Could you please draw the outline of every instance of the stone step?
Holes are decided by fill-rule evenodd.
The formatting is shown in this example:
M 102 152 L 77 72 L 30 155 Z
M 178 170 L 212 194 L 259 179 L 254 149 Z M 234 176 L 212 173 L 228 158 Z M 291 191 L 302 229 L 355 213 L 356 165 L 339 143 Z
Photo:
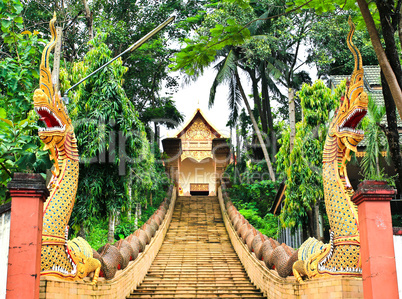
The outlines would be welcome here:
M 162 246 L 142 283 L 128 298 L 263 298 L 263 294 L 251 283 L 244 269 L 231 244 L 223 222 L 219 204 L 216 197 L 178 197 L 171 223 Z
M 128 298 L 132 299 L 137 298 L 170 298 L 168 299 L 175 298 L 189 299 L 194 298 L 228 298 L 226 299 L 232 298 L 230 299 L 239 298 L 265 298 L 260 296 L 262 295 L 257 294 L 222 294 L 216 294 L 212 293 L 206 294 L 172 294 L 170 293 L 166 294 L 162 293 L 158 294 L 148 294 L 146 293 L 142 294 L 138 293 L 134 293 L 127 297 Z
M 162 289 L 158 287 L 153 288 L 145 287 L 139 287 L 136 291 L 144 293 L 145 292 L 155 292 L 161 290 L 164 292 L 171 292 L 182 293 L 189 292 L 195 293 L 193 292 L 204 293 L 218 292 L 231 293 L 258 293 L 260 292 L 251 286 L 248 288 L 242 287 L 244 288 L 236 288 L 231 289 L 228 287 L 222 288 L 224 287 L 198 287 L 196 286 L 192 287 L 188 286 L 186 287 L 166 287 Z
M 182 279 L 178 280 L 173 279 L 169 279 L 161 283 L 160 281 L 152 280 L 145 281 L 136 289 L 156 289 L 160 288 L 165 289 L 191 289 L 195 290 L 214 289 L 234 289 L 232 290 L 245 289 L 256 290 L 254 285 L 250 284 L 250 281 L 245 279 L 243 280 L 217 280 L 213 281 L 209 280 L 190 280 L 192 279 L 184 280 Z
M 136 290 L 136 292 L 130 295 L 128 298 L 263 298 L 260 292 L 256 291 L 255 292 L 243 291 L 236 292 L 236 291 L 231 292 L 227 292 L 223 290 L 207 291 L 204 292 L 200 291 L 167 291 L 159 290 L 161 291 L 141 292 Z

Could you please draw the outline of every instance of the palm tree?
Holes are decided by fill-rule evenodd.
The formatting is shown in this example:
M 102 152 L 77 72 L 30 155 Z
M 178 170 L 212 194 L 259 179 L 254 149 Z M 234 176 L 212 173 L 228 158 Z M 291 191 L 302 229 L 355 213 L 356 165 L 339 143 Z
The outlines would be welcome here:
M 225 82 L 229 83 L 229 91 L 228 102 L 231 112 L 229 121 L 234 122 L 236 121 L 239 114 L 239 105 L 242 99 L 243 100 L 253 125 L 256 134 L 262 149 L 271 180 L 276 181 L 271 161 L 260 130 L 257 123 L 248 100 L 241 83 L 238 71 L 238 56 L 234 49 L 230 49 L 224 59 L 215 66 L 218 71 L 210 91 L 209 106 L 210 107 L 214 104 L 216 91 L 217 86 Z
M 389 145 L 386 141 L 386 136 L 384 132 L 380 123 L 384 117 L 386 113 L 385 106 L 378 106 L 375 102 L 372 97 L 369 97 L 367 117 L 368 117 L 368 122 L 364 129 L 365 131 L 365 135 L 366 151 L 361 163 L 363 175 L 365 179 L 381 179 L 383 176 L 380 166 L 380 161 L 381 151 L 385 148 L 387 155 L 388 159 L 386 159 L 388 164 L 389 158 Z

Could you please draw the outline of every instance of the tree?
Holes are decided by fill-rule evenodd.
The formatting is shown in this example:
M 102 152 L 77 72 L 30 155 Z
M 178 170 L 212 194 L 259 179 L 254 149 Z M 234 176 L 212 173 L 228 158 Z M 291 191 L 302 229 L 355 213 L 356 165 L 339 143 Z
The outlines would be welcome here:
M 111 243 L 114 238 L 114 228 L 120 212 L 131 208 L 133 201 L 133 190 L 139 196 L 145 190 L 149 190 L 152 184 L 151 177 L 153 170 L 154 157 L 151 153 L 144 126 L 138 117 L 138 113 L 127 97 L 121 84 L 123 76 L 127 70 L 122 64 L 122 60 L 118 59 L 101 71 L 91 77 L 81 85 L 75 94 L 71 107 L 70 115 L 73 119 L 78 143 L 78 148 L 81 158 L 86 163 L 80 165 L 80 178 L 77 196 L 76 211 L 73 215 L 73 227 L 77 229 L 81 225 L 88 225 L 94 217 L 105 216 L 109 218 L 109 231 L 108 238 Z M 99 33 L 91 42 L 92 48 L 84 57 L 83 61 L 74 64 L 71 78 L 74 82 L 87 75 L 111 59 L 112 52 L 105 44 L 106 34 Z
M 367 179 L 380 179 L 384 175 L 380 167 L 380 162 L 381 152 L 384 148 L 388 156 L 389 154 L 389 147 L 388 143 L 382 144 L 385 139 L 386 141 L 386 136 L 383 130 L 383 126 L 381 122 L 385 115 L 386 111 L 384 106 L 377 106 L 375 102 L 372 97 L 369 97 L 368 110 L 365 124 L 363 124 L 363 128 L 365 133 L 365 138 L 364 138 L 366 146 L 364 158 L 363 156 L 361 163 L 363 175 Z
M 301 225 L 308 228 L 308 235 L 319 237 L 317 232 L 314 231 L 314 223 L 316 223 L 319 216 L 318 208 L 323 199 L 322 164 L 322 156 L 326 135 L 328 129 L 329 113 L 335 109 L 344 90 L 345 84 L 340 84 L 333 94 L 330 89 L 325 86 L 322 80 L 315 82 L 312 86 L 304 84 L 296 96 L 300 97 L 302 110 L 304 117 L 302 121 L 296 124 L 295 142 L 292 152 L 290 149 L 290 128 L 286 127 L 282 133 L 281 146 L 277 156 L 277 170 L 280 175 L 285 181 L 286 186 L 284 206 L 281 211 L 280 219 L 283 226 L 286 227 L 296 228 Z
M 253 97 L 262 125 L 262 132 L 271 134 L 272 153 L 276 153 L 276 139 L 273 127 L 273 120 L 270 102 L 269 89 L 280 95 L 279 89 L 270 77 L 272 71 L 277 75 L 276 80 L 284 73 L 284 85 L 294 89 L 296 63 L 298 59 L 298 51 L 302 38 L 291 40 L 291 32 L 286 31 L 284 27 L 292 21 L 279 19 L 271 24 L 271 16 L 276 13 L 272 1 L 264 1 L 253 6 L 246 1 L 228 1 L 214 5 L 215 11 L 205 18 L 204 25 L 192 39 L 185 39 L 187 46 L 178 53 L 175 58 L 175 71 L 180 69 L 190 76 L 196 77 L 203 73 L 203 69 L 219 57 L 224 57 L 217 65 L 218 72 L 210 92 L 210 104 L 214 101 L 216 86 L 228 81 L 230 90 L 229 101 L 233 117 L 237 116 L 239 97 L 243 100 L 253 124 L 253 128 L 261 145 L 264 156 L 273 180 L 274 176 L 270 158 L 266 149 L 265 142 L 256 118 L 246 97 L 239 78 L 239 69 L 246 71 L 251 79 L 253 86 Z M 281 56 L 288 58 L 281 61 L 284 66 L 289 62 L 289 66 L 280 69 L 273 65 L 272 60 L 266 58 L 272 55 L 276 58 Z M 285 10 L 285 4 L 281 1 L 274 6 Z M 261 99 L 258 90 L 258 83 L 261 79 L 262 87 Z M 296 27 L 302 28 L 299 35 L 303 36 L 304 25 Z M 238 88 L 238 92 L 233 92 L 233 87 Z M 295 53 L 290 53 L 286 51 L 295 51 Z M 298 19 L 295 15 L 294 22 Z
M 215 24 L 214 28 L 201 30 L 209 33 L 206 35 L 197 35 L 194 40 L 186 39 L 187 46 L 176 54 L 174 70 L 181 70 L 187 73 L 188 76 L 196 77 L 203 73 L 203 69 L 211 63 L 226 46 L 228 46 L 227 53 L 225 60 L 217 75 L 211 91 L 211 95 L 210 99 L 214 99 L 214 90 L 216 86 L 225 81 L 230 81 L 232 93 L 231 102 L 234 105 L 240 97 L 243 101 L 253 124 L 254 129 L 263 151 L 265 160 L 267 164 L 271 179 L 275 181 L 275 175 L 272 166 L 265 144 L 256 120 L 251 109 L 248 99 L 243 89 L 238 71 L 238 67 L 236 63 L 238 59 L 235 47 L 242 44 L 249 36 L 249 29 L 239 31 L 243 26 L 239 24 L 233 19 L 227 19 L 224 24 Z M 244 8 L 235 6 L 234 9 Z M 249 13 L 252 8 L 248 8 Z
M 233 0 L 218 2 L 213 6 L 215 10 L 206 17 L 196 35 L 190 40 L 185 40 L 187 47 L 177 54 L 175 60 L 175 69 L 182 68 L 188 75 L 196 77 L 201 74 L 205 65 L 209 65 L 218 57 L 224 59 L 215 66 L 219 69 L 210 93 L 210 104 L 214 98 L 216 88 L 220 83 L 231 82 L 222 79 L 227 77 L 230 61 L 247 74 L 252 83 L 252 92 L 254 103 L 254 109 L 253 113 L 257 124 L 260 118 L 261 124 L 259 128 L 264 138 L 268 137 L 271 142 L 264 142 L 270 145 L 273 160 L 276 152 L 276 137 L 271 106 L 271 101 L 275 99 L 281 103 L 288 103 L 278 87 L 279 83 L 288 88 L 297 90 L 303 82 L 310 82 L 308 74 L 298 69 L 305 63 L 300 61 L 300 48 L 312 23 L 312 14 L 310 13 L 284 15 L 286 7 L 285 1 L 275 1 L 269 0 L 253 2 Z M 231 105 L 233 117 L 238 111 L 237 105 Z M 236 103 L 235 98 L 231 97 L 230 103 Z M 232 57 L 237 57 L 235 62 Z M 185 66 L 190 63 L 190 67 Z
M 35 28 L 46 25 L 54 10 L 58 13 L 58 25 L 63 28 L 64 36 L 63 45 L 64 67 L 71 69 L 71 63 L 82 58 L 89 49 L 88 41 L 92 39 L 95 28 L 109 34 L 105 42 L 112 51 L 112 56 L 116 56 L 158 25 L 172 14 L 176 12 L 176 20 L 174 25 L 170 25 L 137 50 L 123 57 L 123 64 L 129 69 L 124 75 L 126 94 L 141 115 L 145 108 L 163 106 L 164 101 L 159 93 L 162 88 L 162 83 L 167 82 L 166 87 L 173 92 L 177 89 L 178 83 L 176 77 L 169 74 L 170 58 L 175 51 L 171 45 L 172 41 L 188 34 L 188 27 L 180 22 L 184 19 L 194 15 L 198 10 L 203 9 L 204 0 L 198 1 L 190 0 L 185 3 L 181 1 L 161 1 L 151 2 L 143 0 L 138 1 L 120 0 L 116 1 L 100 0 L 91 1 L 83 0 L 67 0 L 50 2 L 42 0 L 35 1 L 26 0 L 23 14 L 28 18 L 28 26 Z M 194 25 L 198 22 L 194 17 L 190 24 Z M 154 123 L 155 129 L 158 131 L 158 124 Z M 157 140 L 158 132 L 154 135 Z
M 341 0 L 325 1 L 312 0 L 306 2 L 303 0 L 295 0 L 290 7 L 314 8 L 318 14 L 329 11 L 333 11 L 339 7 L 345 10 L 358 10 L 361 14 L 360 20 L 363 19 L 370 37 L 375 52 L 381 69 L 381 78 L 388 125 L 387 136 L 393 163 L 398 176 L 395 182 L 399 193 L 402 193 L 402 186 L 401 182 L 402 174 L 402 158 L 400 152 L 399 135 L 397 127 L 396 108 L 402 119 L 402 70 L 398 51 L 396 38 L 398 29 L 401 33 L 401 1 L 396 2 L 392 0 L 382 1 L 378 0 L 369 3 L 365 0 L 349 0 L 345 1 Z M 384 47 L 380 38 L 382 32 Z M 379 30 L 377 28 L 378 24 Z
M 344 12 L 344 11 L 326 12 L 313 23 L 308 35 L 308 39 L 310 46 L 307 50 L 310 55 L 308 62 L 316 66 L 318 71 L 317 75 L 322 78 L 326 78 L 331 75 L 339 75 L 352 74 L 354 67 L 354 61 L 351 57 L 345 38 L 350 30 L 347 20 L 348 15 L 352 15 L 353 17 L 357 17 L 358 13 L 353 11 Z M 365 28 L 359 30 L 355 30 L 354 37 L 354 43 L 361 53 L 362 57 L 363 65 L 377 65 L 378 61 L 370 40 L 370 38 Z
M 38 126 L 36 122 L 38 118 L 33 109 L 33 92 L 38 82 L 41 48 L 44 41 L 37 31 L 31 32 L 26 30 L 22 16 L 23 7 L 19 0 L 6 0 L 0 6 L 0 18 L 2 34 L 0 38 L 0 143 L 0 205 L 9 199 L 6 186 L 11 179 L 14 172 L 35 172 L 46 173 L 46 169 L 51 165 L 47 152 L 43 150 L 43 146 L 37 134 Z
M 147 132 L 151 135 L 151 130 L 149 124 L 153 121 L 155 126 L 154 127 L 154 142 L 159 145 L 159 134 L 158 125 L 162 125 L 170 129 L 176 128 L 179 124 L 183 122 L 184 116 L 178 111 L 174 102 L 171 97 L 161 97 L 154 102 L 152 106 L 148 106 L 140 110 L 139 117 L 142 122 L 146 125 Z
M 116 55 L 153 29 L 172 14 L 176 14 L 175 23 L 169 26 L 135 51 L 123 58 L 123 63 L 128 69 L 124 76 L 126 93 L 128 97 L 134 104 L 141 117 L 145 114 L 149 115 L 149 109 L 163 107 L 166 103 L 164 98 L 160 93 L 163 82 L 167 82 L 166 87 L 173 93 L 178 87 L 177 78 L 169 73 L 170 59 L 176 50 L 171 43 L 189 34 L 187 25 L 181 22 L 188 17 L 192 17 L 199 10 L 203 10 L 204 3 L 209 2 L 204 0 L 200 1 L 191 0 L 186 2 L 180 1 L 161 1 L 151 2 L 143 0 L 137 1 L 119 0 L 117 1 L 95 1 L 92 8 L 95 26 L 109 33 L 106 43 Z M 154 139 L 158 140 L 158 123 L 154 123 Z M 100 13 L 96 16 L 96 12 L 108 11 L 107 17 Z M 170 116 L 178 116 L 179 114 L 177 110 Z M 198 21 L 193 18 L 191 24 L 195 25 Z M 174 124 L 175 120 L 171 119 L 170 125 Z M 168 108 L 174 108 L 170 104 Z

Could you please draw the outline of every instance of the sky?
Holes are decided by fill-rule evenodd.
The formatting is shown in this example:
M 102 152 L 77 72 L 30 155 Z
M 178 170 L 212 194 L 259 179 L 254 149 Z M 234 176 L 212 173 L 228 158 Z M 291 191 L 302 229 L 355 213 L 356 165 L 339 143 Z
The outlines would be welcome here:
M 199 108 L 203 111 L 206 117 L 215 127 L 221 133 L 229 137 L 230 135 L 230 130 L 226 126 L 229 116 L 229 110 L 227 102 L 228 93 L 228 89 L 226 85 L 218 86 L 214 106 L 208 109 L 209 93 L 214 80 L 216 73 L 212 66 L 204 72 L 203 76 L 199 77 L 196 81 L 184 86 L 182 81 L 178 92 L 172 95 L 178 109 L 185 117 L 184 122 L 176 129 L 168 130 L 165 128 L 161 127 L 160 134 L 160 141 L 167 137 L 173 137 L 193 115 L 196 109 Z M 245 74 L 240 73 L 241 80 L 246 94 L 251 94 L 251 83 Z M 315 67 L 311 68 L 304 64 L 300 69 L 308 72 L 312 78 L 313 82 L 317 79 L 317 71 Z M 304 60 L 306 55 L 305 45 L 302 45 L 300 57 L 302 62 Z M 164 90 L 162 90 L 161 96 L 167 96 Z M 283 94 L 287 95 L 287 91 L 281 88 Z M 253 100 L 250 98 L 250 104 L 253 108 Z M 177 76 L 182 77 L 178 72 Z M 275 102 L 271 104 L 275 107 Z M 244 104 L 241 106 L 245 108 Z
M 193 115 L 197 108 L 200 108 L 203 112 L 208 120 L 212 123 L 219 132 L 229 137 L 230 133 L 229 128 L 225 126 L 229 117 L 229 110 L 227 102 L 228 90 L 226 86 L 224 85 L 218 87 L 214 106 L 210 109 L 208 108 L 209 94 L 216 73 L 211 67 L 205 71 L 203 76 L 199 77 L 196 81 L 186 85 L 181 84 L 177 93 L 173 94 L 173 99 L 176 103 L 176 106 L 181 113 L 185 116 L 184 122 L 176 129 L 168 130 L 164 128 L 161 128 L 160 135 L 161 140 L 167 137 L 173 137 L 174 134 L 180 130 Z M 162 96 L 166 96 L 164 93 Z

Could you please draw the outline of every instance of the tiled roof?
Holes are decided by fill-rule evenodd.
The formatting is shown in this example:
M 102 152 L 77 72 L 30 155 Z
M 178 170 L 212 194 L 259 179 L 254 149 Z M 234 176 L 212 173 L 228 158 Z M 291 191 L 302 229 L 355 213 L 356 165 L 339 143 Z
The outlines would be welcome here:
M 380 67 L 376 65 L 371 65 L 367 66 L 363 66 L 364 70 L 364 78 L 366 82 L 367 83 L 371 86 L 381 86 L 381 80 L 380 71 Z
M 335 89 L 343 80 L 347 78 L 347 76 L 343 75 L 334 75 L 330 76 L 329 82 L 330 86 L 331 89 Z

